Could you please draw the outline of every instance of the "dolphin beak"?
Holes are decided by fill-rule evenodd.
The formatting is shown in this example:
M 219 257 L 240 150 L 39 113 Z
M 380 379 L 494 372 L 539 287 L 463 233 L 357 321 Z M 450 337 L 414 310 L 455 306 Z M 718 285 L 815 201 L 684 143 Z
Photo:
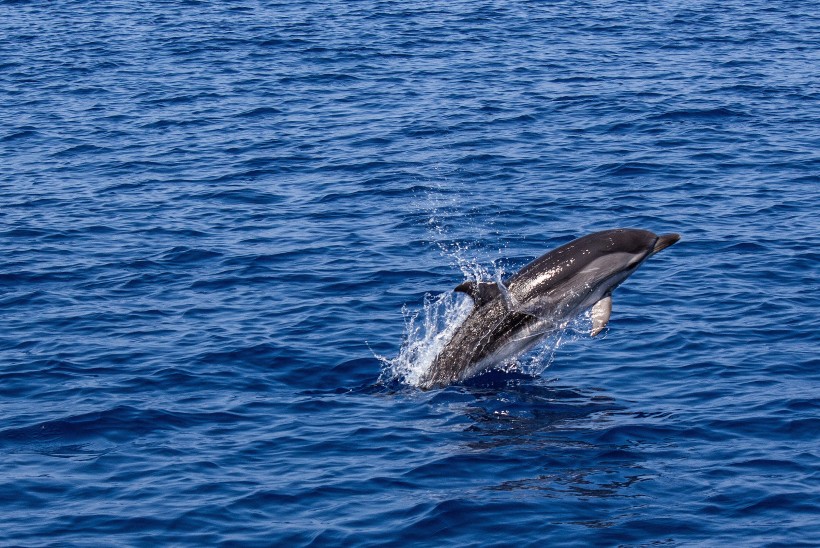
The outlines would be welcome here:
M 680 240 L 680 235 L 676 233 L 667 233 L 659 236 L 652 251 L 653 254 L 658 252 L 672 245 Z

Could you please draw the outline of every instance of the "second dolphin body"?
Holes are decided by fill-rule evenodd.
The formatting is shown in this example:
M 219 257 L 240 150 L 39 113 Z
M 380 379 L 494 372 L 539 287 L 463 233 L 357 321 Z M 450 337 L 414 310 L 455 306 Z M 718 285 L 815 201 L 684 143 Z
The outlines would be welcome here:
M 441 351 L 420 381 L 421 388 L 427 389 L 463 381 L 495 365 L 514 358 L 531 348 L 553 330 L 563 328 L 571 318 L 591 307 L 593 325 L 591 334 L 595 336 L 607 325 L 612 307 L 612 291 L 634 272 L 647 258 L 679 241 L 680 235 L 672 233 L 659 236 L 649 231 L 634 229 L 613 229 L 587 235 L 561 246 L 528 264 L 504 283 L 466 281 L 454 290 L 470 295 L 474 301 L 474 308 Z

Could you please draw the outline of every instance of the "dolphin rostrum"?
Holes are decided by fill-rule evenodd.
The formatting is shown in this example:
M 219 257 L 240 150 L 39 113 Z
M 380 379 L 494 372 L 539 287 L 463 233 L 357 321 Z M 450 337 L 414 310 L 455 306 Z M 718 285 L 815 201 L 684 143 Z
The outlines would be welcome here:
M 681 237 L 674 233 L 659 236 L 649 231 L 634 229 L 613 229 L 587 235 L 570 242 L 534 260 L 503 283 L 466 281 L 454 289 L 467 294 L 475 301 L 473 309 L 438 355 L 420 381 L 420 388 L 427 389 L 462 381 L 498 364 L 516 357 L 534 346 L 551 331 L 565 327 L 569 320 L 591 307 L 592 326 L 591 335 L 595 336 L 606 327 L 611 311 L 613 290 L 631 275 L 647 258 L 677 242 Z

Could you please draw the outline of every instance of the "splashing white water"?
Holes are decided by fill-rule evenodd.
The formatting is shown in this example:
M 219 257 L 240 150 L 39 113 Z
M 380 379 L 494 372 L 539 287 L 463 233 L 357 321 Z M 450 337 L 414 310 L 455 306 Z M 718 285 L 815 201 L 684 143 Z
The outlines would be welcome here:
M 462 294 L 449 291 L 438 295 L 426 294 L 422 309 L 412 310 L 405 305 L 402 309 L 405 325 L 401 348 L 397 356 L 392 358 L 376 355 L 383 365 L 380 382 L 396 380 L 416 387 L 423 376 L 429 369 L 435 359 L 473 308 L 473 300 Z M 463 278 L 482 281 L 501 280 L 504 271 L 493 262 L 492 271 L 483 267 L 476 255 L 481 247 L 451 239 L 444 220 L 454 217 L 452 213 L 460 204 L 453 198 L 448 200 L 443 194 L 430 193 L 423 205 L 423 210 L 429 215 L 427 223 L 428 232 L 443 256 L 448 257 L 453 265 L 461 271 Z
M 416 387 L 424 374 L 429 369 L 437 355 L 449 341 L 455 331 L 468 315 L 473 306 L 470 299 L 447 291 L 437 296 L 426 294 L 422 310 L 411 311 L 405 306 L 402 310 L 405 321 L 405 330 L 401 348 L 397 356 L 391 359 L 381 356 L 377 356 L 384 365 L 380 381 L 396 380 Z

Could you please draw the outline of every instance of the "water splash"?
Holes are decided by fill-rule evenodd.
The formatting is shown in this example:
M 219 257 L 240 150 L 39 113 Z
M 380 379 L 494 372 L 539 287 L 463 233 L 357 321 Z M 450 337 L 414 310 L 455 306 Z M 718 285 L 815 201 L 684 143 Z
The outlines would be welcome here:
M 480 281 L 500 281 L 506 274 L 501 260 L 507 246 L 498 230 L 494 228 L 495 221 L 492 217 L 480 217 L 475 209 L 464 210 L 465 196 L 469 196 L 469 190 L 463 188 L 457 193 L 446 192 L 444 186 L 437 186 L 435 191 L 430 191 L 419 204 L 419 208 L 427 217 L 426 226 L 431 243 L 437 246 L 443 256 L 449 259 L 451 264 L 460 270 L 464 278 Z M 488 242 L 500 243 L 499 247 L 493 249 Z M 488 263 L 492 263 L 490 269 L 483 266 Z
M 412 311 L 405 306 L 402 310 L 405 321 L 405 328 L 402 345 L 397 356 L 391 359 L 383 356 L 376 356 L 384 365 L 379 381 L 385 383 L 394 380 L 414 386 L 418 385 L 422 377 L 431 366 L 435 358 L 451 338 L 454 332 L 471 311 L 473 305 L 470 299 L 452 292 L 446 292 L 436 296 L 429 294 L 425 296 L 424 305 L 421 310 Z

